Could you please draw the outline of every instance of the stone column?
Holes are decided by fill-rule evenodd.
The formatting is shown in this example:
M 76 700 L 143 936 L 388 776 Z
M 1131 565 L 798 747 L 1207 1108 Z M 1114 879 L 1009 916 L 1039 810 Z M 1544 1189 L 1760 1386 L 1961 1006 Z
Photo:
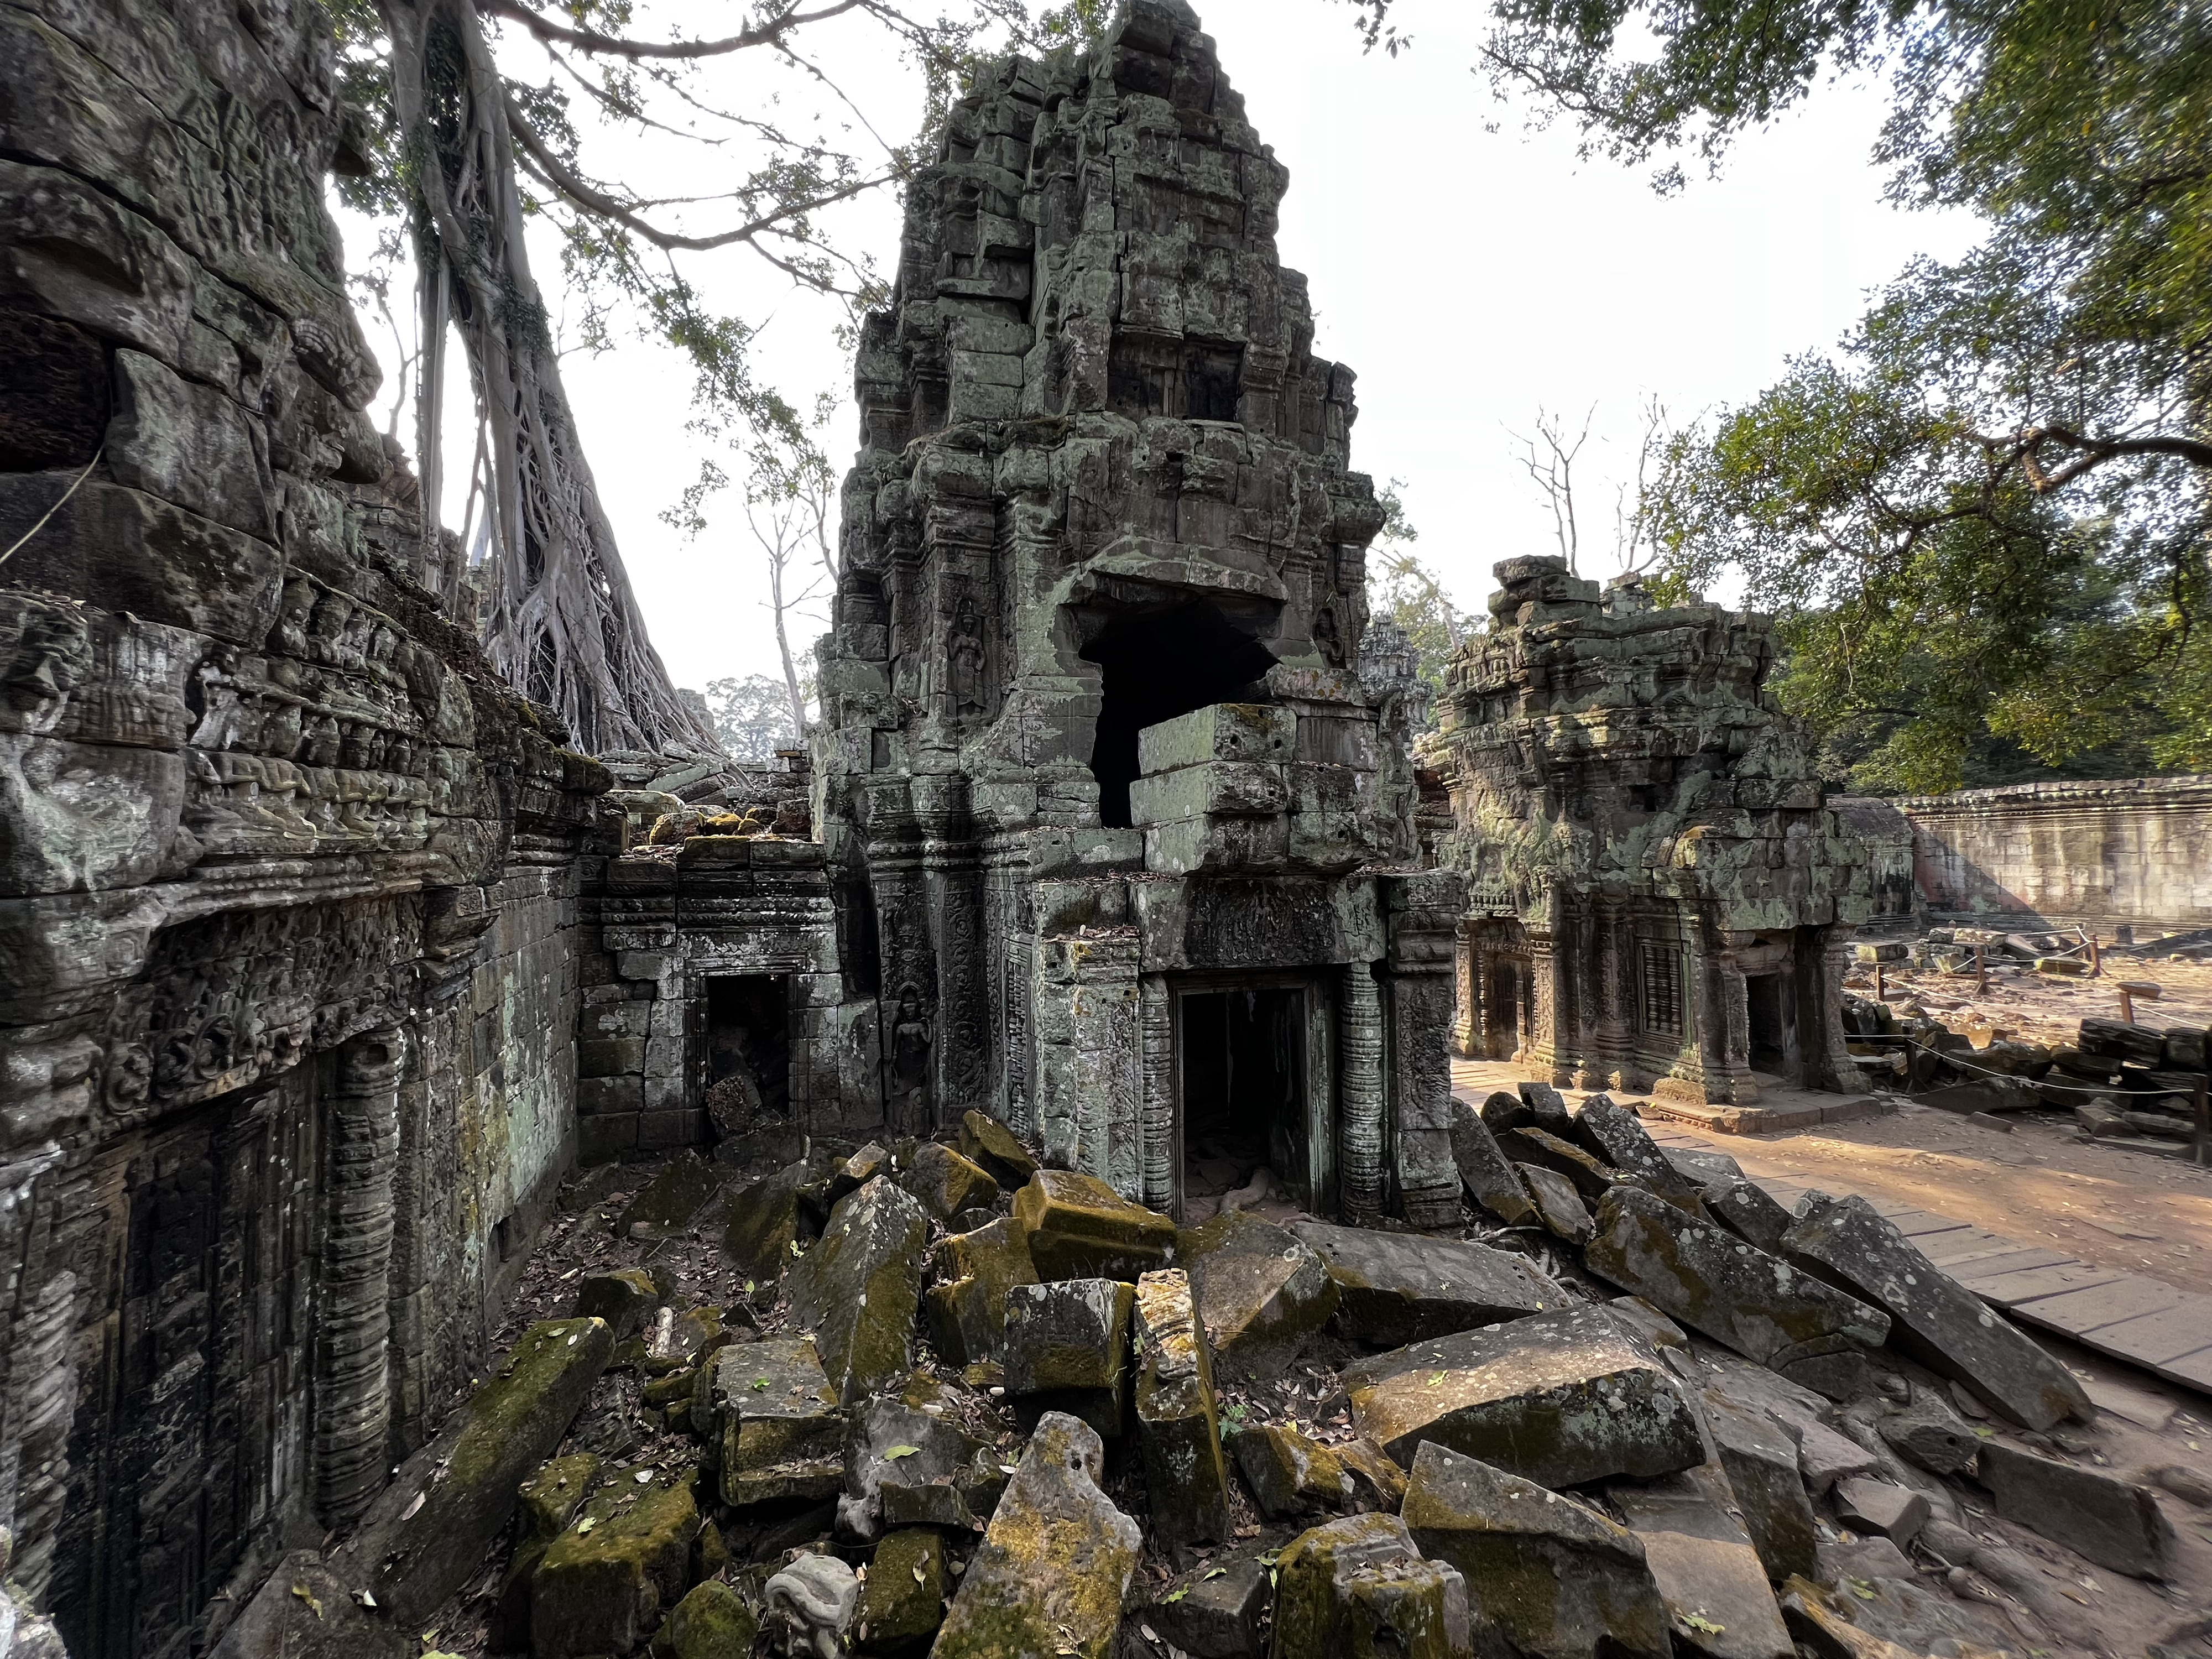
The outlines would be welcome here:
M 398 1094 L 405 1038 L 398 1029 L 386 1026 L 359 1035 L 341 1048 L 330 1108 L 319 1316 L 317 1322 L 313 1469 L 317 1513 L 326 1526 L 356 1518 L 373 1497 L 386 1474 L 392 1405 L 388 1369 L 390 1327 L 388 1297 L 393 1236 L 394 1179 L 398 1166 Z
M 1383 1194 L 1384 1085 L 1382 1018 L 1379 991 L 1371 965 L 1355 962 L 1345 969 L 1340 1006 L 1339 1176 L 1341 1208 L 1346 1219 L 1356 1224 L 1370 1222 L 1381 1215 Z
M 1180 1145 L 1176 1118 L 1175 1086 L 1176 1063 L 1171 997 L 1164 975 L 1146 975 L 1139 981 L 1139 1035 L 1143 1084 L 1142 1136 L 1143 1202 L 1153 1209 L 1173 1213 L 1178 1205 Z
M 1471 926 L 1463 917 L 1455 928 L 1455 1006 L 1451 1036 L 1452 1051 L 1463 1057 L 1475 1058 L 1482 1055 L 1483 1013 L 1479 1003 L 1483 991 Z

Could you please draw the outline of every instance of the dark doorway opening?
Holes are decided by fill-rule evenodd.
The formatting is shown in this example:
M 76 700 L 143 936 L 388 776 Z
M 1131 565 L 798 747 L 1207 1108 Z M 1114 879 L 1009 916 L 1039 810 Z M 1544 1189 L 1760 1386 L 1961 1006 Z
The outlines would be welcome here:
M 1271 1170 L 1275 1188 L 1303 1203 L 1308 1170 L 1304 996 L 1297 988 L 1238 989 L 1185 995 L 1180 1006 L 1181 1091 L 1184 1196 L 1187 1207 L 1212 1213 L 1223 1194 L 1249 1188 L 1260 1170 Z
M 706 1062 L 709 1105 L 718 1132 L 726 1136 L 760 1122 L 787 1121 L 790 1115 L 789 976 L 780 975 L 714 975 L 707 980 Z
M 1794 998 L 1790 994 L 1790 975 L 1779 972 L 1746 975 L 1750 1066 L 1755 1070 L 1769 1073 L 1793 1084 L 1799 1082 L 1800 1059 Z
M 1102 667 L 1102 703 L 1090 766 L 1100 786 L 1102 823 L 1109 828 L 1130 828 L 1129 785 L 1139 776 L 1138 735 L 1143 728 L 1220 702 L 1268 702 L 1263 678 L 1277 659 L 1269 650 L 1208 602 L 1200 601 L 1170 611 L 1130 617 L 1109 626 L 1081 654 Z
M 1519 1048 L 1519 1007 L 1521 994 L 1519 964 L 1510 959 L 1493 961 L 1489 969 L 1485 1023 L 1485 1047 L 1487 1058 L 1497 1060 L 1510 1060 Z

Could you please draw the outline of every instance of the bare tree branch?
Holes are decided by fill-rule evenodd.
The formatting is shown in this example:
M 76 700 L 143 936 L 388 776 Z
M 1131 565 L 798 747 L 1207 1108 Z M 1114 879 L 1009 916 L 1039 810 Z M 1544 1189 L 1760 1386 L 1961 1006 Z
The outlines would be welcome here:
M 569 27 L 552 22 L 515 0 L 475 0 L 480 13 L 500 16 L 517 23 L 541 43 L 558 42 L 581 52 L 632 59 L 696 59 L 727 54 L 772 43 L 795 28 L 857 9 L 869 9 L 866 0 L 838 0 L 813 12 L 800 12 L 795 7 L 759 27 L 720 40 L 652 43 Z

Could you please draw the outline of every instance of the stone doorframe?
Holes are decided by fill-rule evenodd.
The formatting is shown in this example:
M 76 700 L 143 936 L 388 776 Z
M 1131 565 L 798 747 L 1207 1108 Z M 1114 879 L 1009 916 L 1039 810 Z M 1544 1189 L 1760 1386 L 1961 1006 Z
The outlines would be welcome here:
M 1164 1122 L 1148 1114 L 1146 1122 L 1145 1167 L 1170 1170 L 1165 1206 L 1180 1222 L 1184 1213 L 1183 1004 L 1188 998 L 1243 989 L 1292 989 L 1301 993 L 1304 1041 L 1303 1063 L 1308 1169 L 1302 1173 L 1309 1210 L 1317 1215 L 1334 1215 L 1337 1206 L 1336 1089 L 1337 1058 L 1336 1009 L 1333 985 L 1342 971 L 1331 966 L 1309 969 L 1146 975 L 1146 988 L 1166 1009 L 1164 1078 L 1170 1109 Z M 1148 1144 L 1163 1132 L 1170 1138 L 1163 1147 Z

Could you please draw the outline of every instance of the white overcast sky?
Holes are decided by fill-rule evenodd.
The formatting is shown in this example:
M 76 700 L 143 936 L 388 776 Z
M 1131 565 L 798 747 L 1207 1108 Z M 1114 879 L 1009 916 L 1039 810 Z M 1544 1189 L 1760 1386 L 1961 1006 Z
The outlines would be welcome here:
M 1610 574 L 1612 480 L 1633 466 L 1643 400 L 1656 393 L 1677 417 L 1754 397 L 1796 354 L 1831 348 L 1862 311 L 1864 297 L 1917 252 L 1954 256 L 1974 238 L 1971 220 L 1891 208 L 1870 151 L 1884 106 L 1877 87 L 1825 87 L 1774 129 L 1741 142 L 1720 176 L 1662 199 L 1639 173 L 1576 157 L 1571 129 L 1531 134 L 1472 71 L 1482 9 L 1468 0 L 1401 0 L 1396 10 L 1416 45 L 1399 58 L 1360 54 L 1346 8 L 1330 0 L 1207 0 L 1199 9 L 1260 135 L 1290 169 L 1279 244 L 1284 261 L 1310 276 L 1321 351 L 1359 374 L 1352 465 L 1381 480 L 1400 478 L 1425 557 L 1466 606 L 1480 607 L 1497 560 L 1554 549 L 1549 512 L 1514 458 L 1540 407 L 1595 418 L 1581 465 L 1584 574 Z M 721 497 L 709 532 L 690 541 L 661 520 L 708 451 L 686 428 L 690 374 L 672 353 L 646 343 L 568 358 L 568 384 L 591 462 L 657 645 L 678 684 L 776 670 L 761 562 L 734 492 Z M 857 431 L 829 308 L 737 250 L 689 267 L 725 306 L 769 323 L 758 355 L 764 376 L 798 395 L 833 389 L 846 399 L 831 427 L 833 459 L 848 461 Z M 910 131 L 919 93 L 874 36 L 857 30 L 820 45 L 884 131 Z M 844 211 L 836 234 L 888 270 L 896 253 L 898 204 L 884 194 Z M 633 182 L 647 166 L 713 178 L 697 148 L 620 143 L 585 155 Z M 536 273 L 556 316 L 563 311 L 561 274 L 549 248 Z M 516 73 L 543 76 L 527 48 L 504 55 Z M 391 336 L 371 324 L 372 342 L 393 363 Z M 448 491 L 448 522 L 459 526 L 458 484 Z M 465 434 L 465 404 L 448 420 Z

